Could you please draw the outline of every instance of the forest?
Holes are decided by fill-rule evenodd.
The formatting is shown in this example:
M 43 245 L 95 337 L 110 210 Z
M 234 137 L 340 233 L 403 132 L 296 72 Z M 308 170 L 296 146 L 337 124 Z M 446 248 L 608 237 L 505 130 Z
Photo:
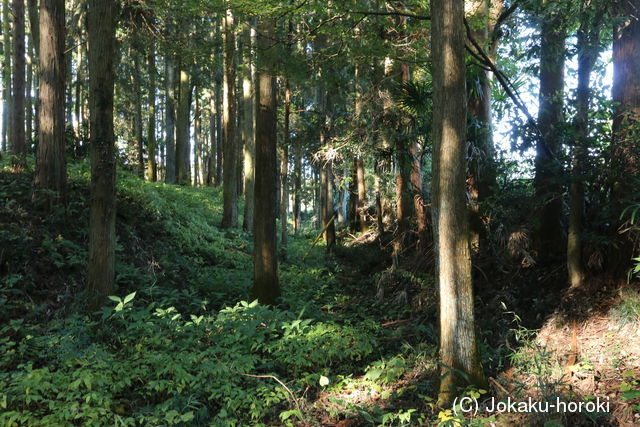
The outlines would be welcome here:
M 0 15 L 0 426 L 423 426 L 640 426 L 640 0 L 1 0 Z

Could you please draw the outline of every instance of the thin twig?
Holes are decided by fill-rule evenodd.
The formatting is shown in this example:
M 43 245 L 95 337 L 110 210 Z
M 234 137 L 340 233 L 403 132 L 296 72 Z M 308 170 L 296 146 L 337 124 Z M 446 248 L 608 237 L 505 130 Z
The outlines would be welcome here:
M 289 394 L 294 402 L 304 422 L 304 415 L 297 399 L 293 393 L 286 384 L 284 384 L 281 380 L 276 377 L 272 375 L 257 375 L 253 374 L 239 373 L 239 374 L 247 377 L 256 378 L 269 378 L 274 380 L 280 384 Z

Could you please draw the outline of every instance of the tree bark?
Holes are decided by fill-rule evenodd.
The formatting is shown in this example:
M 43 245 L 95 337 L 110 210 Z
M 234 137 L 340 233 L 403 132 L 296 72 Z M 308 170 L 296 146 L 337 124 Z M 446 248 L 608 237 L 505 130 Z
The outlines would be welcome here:
M 302 180 L 302 149 L 299 142 L 295 147 L 294 154 L 294 183 L 293 210 L 294 232 L 297 235 L 301 227 L 301 202 Z
M 289 193 L 288 190 L 289 170 L 288 172 L 289 156 L 290 130 L 291 92 L 289 80 L 285 78 L 285 83 L 284 124 L 284 134 L 281 153 L 281 166 L 280 170 L 281 186 L 280 216 L 281 224 L 281 238 L 282 254 L 286 253 L 287 239 L 287 225 Z
M 2 151 L 7 151 L 10 139 L 10 113 L 12 109 L 11 70 L 11 59 L 12 55 L 11 51 L 10 20 L 9 1 L 2 1 L 2 24 L 4 60 L 2 70 L 3 92 L 2 130 L 2 140 L 1 145 Z
M 133 79 L 134 101 L 134 136 L 135 140 L 136 172 L 139 177 L 143 178 L 145 169 L 144 162 L 143 132 L 142 115 L 142 81 L 140 59 L 140 52 L 138 48 L 134 47 L 132 52 L 134 65 Z
M 476 343 L 468 218 L 465 197 L 466 159 L 465 133 L 466 129 L 465 73 L 464 50 L 464 2 L 460 0 L 431 0 L 433 73 L 433 217 L 436 233 L 436 275 L 439 287 L 440 309 L 440 343 L 441 379 L 437 404 L 441 407 L 449 407 L 459 391 L 457 387 L 466 385 L 467 381 L 459 372 L 464 372 L 472 384 L 484 387 L 486 383 Z
M 217 138 L 216 134 L 220 131 L 216 127 L 216 113 L 217 107 L 215 101 L 215 94 L 211 92 L 209 111 L 209 127 L 210 149 L 208 160 L 207 180 L 207 185 L 212 185 L 214 184 L 217 171 Z
M 14 17 L 13 38 L 13 52 L 12 85 L 13 89 L 12 100 L 11 127 L 12 125 L 11 137 L 12 153 L 14 156 L 14 165 L 19 168 L 26 167 L 26 154 L 27 148 L 25 134 L 25 28 L 25 13 L 24 0 L 13 0 L 12 4 L 13 6 L 12 12 Z
M 191 185 L 190 150 L 190 114 L 192 98 L 192 88 L 190 75 L 186 69 L 180 69 L 180 75 L 178 101 L 176 124 L 176 173 L 177 183 L 180 185 Z
M 244 145 L 243 145 L 244 179 L 245 198 L 243 228 L 246 232 L 253 233 L 254 213 L 255 149 L 255 134 L 254 130 L 255 126 L 255 90 L 254 86 L 255 78 L 255 66 L 253 62 L 255 55 L 255 41 L 257 34 L 254 28 L 247 23 L 244 24 L 245 52 L 245 56 L 243 72 L 243 107 L 244 111 L 243 132 Z
M 91 187 L 89 233 L 89 258 L 87 280 L 87 299 L 89 309 L 96 309 L 102 304 L 105 298 L 113 293 L 115 278 L 115 252 L 116 240 L 115 229 L 116 207 L 116 176 L 115 143 L 113 121 L 114 87 L 115 34 L 117 11 L 117 0 L 88 0 L 88 10 L 87 27 L 89 50 L 90 139 Z
M 538 242 L 539 262 L 546 263 L 560 257 L 563 239 L 563 231 L 561 223 L 562 215 L 562 187 L 559 181 L 562 173 L 561 165 L 554 156 L 561 151 L 561 135 L 563 123 L 563 117 L 565 46 L 566 31 L 564 17 L 557 13 L 549 13 L 542 18 L 541 31 L 540 64 L 540 86 L 538 124 L 542 137 L 537 141 L 535 164 L 535 183 L 536 195 L 544 202 L 539 219 Z
M 277 83 L 270 63 L 265 64 L 264 57 L 258 72 L 258 108 L 256 120 L 256 153 L 255 208 L 260 214 L 255 217 L 254 230 L 254 281 L 252 291 L 253 297 L 257 298 L 261 304 L 274 304 L 280 294 L 277 271 L 278 266 L 276 242 L 277 238 L 276 230 L 277 164 L 277 107 L 276 103 Z M 258 40 L 258 48 L 261 57 L 268 54 L 268 50 L 275 33 L 275 23 L 270 20 L 261 22 Z
M 638 202 L 634 196 L 637 191 L 636 180 L 629 178 L 637 177 L 640 172 L 640 146 L 637 142 L 640 127 L 640 16 L 640 0 L 616 0 L 613 5 L 617 23 L 614 29 L 613 52 L 613 65 L 614 69 L 612 93 L 615 106 L 613 122 L 612 157 L 611 161 L 612 181 L 612 199 L 614 218 L 619 218 L 625 208 Z M 616 279 L 626 279 L 631 259 L 634 253 L 634 243 L 627 232 L 617 237 L 618 243 L 609 256 L 609 269 Z M 616 232 L 625 225 L 620 221 L 616 221 Z
M 157 71 L 154 45 L 151 43 L 147 56 L 147 62 L 149 78 L 148 87 L 148 116 L 147 161 L 147 179 L 153 182 L 157 181 L 157 164 L 156 157 L 157 153 L 156 132 L 156 77 Z
M 65 147 L 64 99 L 65 89 L 64 51 L 65 29 L 65 7 L 64 0 L 40 0 L 40 7 L 40 60 L 40 95 L 39 136 L 35 186 L 39 190 L 51 190 L 43 193 L 35 192 L 34 197 L 38 199 L 45 198 L 49 206 L 66 201 L 66 187 L 67 177 Z
M 173 55 L 168 53 L 165 57 L 165 123 L 166 155 L 165 178 L 165 182 L 169 184 L 176 184 L 176 157 L 175 134 L 175 67 Z
M 221 79 L 216 79 L 215 88 L 216 115 L 215 119 L 216 123 L 216 150 L 217 148 L 216 157 L 216 165 L 215 186 L 220 186 L 222 182 L 223 168 L 223 160 L 224 152 L 222 120 L 222 106 L 223 92 Z
M 583 181 L 583 176 L 588 154 L 589 114 L 589 107 L 591 95 L 590 81 L 592 71 L 599 54 L 600 31 L 599 27 L 600 23 L 599 19 L 589 19 L 592 13 L 590 0 L 583 0 L 582 4 L 581 21 L 577 37 L 578 65 L 578 81 L 576 105 L 576 113 L 574 124 L 576 141 L 572 157 L 572 179 L 570 189 L 570 210 L 567 246 L 567 266 L 570 285 L 573 289 L 581 286 L 585 276 L 582 261 L 582 236 L 584 203 L 585 193 Z
M 223 20 L 224 70 L 223 87 L 224 85 L 223 108 L 223 210 L 222 228 L 232 228 L 237 226 L 238 214 L 238 194 L 237 171 L 238 166 L 236 140 L 236 103 L 235 94 L 236 72 L 234 17 L 231 9 L 227 9 L 226 14 Z

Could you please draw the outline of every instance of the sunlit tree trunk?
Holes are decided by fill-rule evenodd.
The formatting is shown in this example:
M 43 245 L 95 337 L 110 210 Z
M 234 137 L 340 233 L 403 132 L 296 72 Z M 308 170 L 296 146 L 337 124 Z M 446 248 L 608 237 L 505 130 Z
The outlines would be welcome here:
M 636 181 L 631 177 L 637 177 L 640 172 L 640 146 L 638 142 L 640 131 L 640 0 L 616 0 L 613 4 L 616 23 L 614 30 L 613 53 L 614 74 L 612 92 L 615 108 L 614 112 L 611 169 L 613 173 L 612 180 L 612 198 L 614 215 L 620 217 L 623 210 L 632 204 L 638 203 Z M 626 279 L 634 249 L 634 245 L 628 234 L 618 235 L 618 245 L 610 255 L 610 270 L 617 278 Z M 621 227 L 620 221 L 616 221 L 617 225 Z
M 255 41 L 257 34 L 254 27 L 245 22 L 243 35 L 245 39 L 245 55 L 243 73 L 243 108 L 244 112 L 243 131 L 243 137 L 244 141 L 243 150 L 245 202 L 244 209 L 243 230 L 253 233 L 254 211 L 255 145 L 255 98 L 256 96 L 254 87 L 255 75 L 254 77 L 255 67 L 253 61 L 255 54 Z
M 535 186 L 537 196 L 544 202 L 539 218 L 538 242 L 539 260 L 543 263 L 556 259 L 562 252 L 563 230 L 561 225 L 562 215 L 562 187 L 559 181 L 562 173 L 561 165 L 556 156 L 561 150 L 561 134 L 563 126 L 563 103 L 566 25 L 564 16 L 556 12 L 549 12 L 542 17 L 540 41 L 540 84 L 538 126 L 542 135 L 537 142 L 535 164 Z
M 438 399 L 438 406 L 449 407 L 460 392 L 458 386 L 465 386 L 467 382 L 459 372 L 464 372 L 472 384 L 482 386 L 486 383 L 478 352 L 475 334 L 474 303 L 471 268 L 469 228 L 465 198 L 466 164 L 466 145 L 465 141 L 466 117 L 464 44 L 465 40 L 463 20 L 464 16 L 464 4 L 462 0 L 431 0 L 433 70 L 433 216 L 436 239 L 436 275 L 439 287 L 440 309 L 440 347 L 441 377 Z
M 180 75 L 178 101 L 176 120 L 176 173 L 177 183 L 181 185 L 189 185 L 191 181 L 190 154 L 190 114 L 192 98 L 192 88 L 190 75 L 187 70 L 181 68 Z
M 88 0 L 87 27 L 89 50 L 90 144 L 91 175 L 89 237 L 89 256 L 87 280 L 87 291 L 88 307 L 93 308 L 99 307 L 107 296 L 113 293 L 115 278 L 115 250 L 116 240 L 115 229 L 116 207 L 116 172 L 114 130 L 113 123 L 115 34 L 117 11 L 117 0 Z
M 67 176 L 65 150 L 64 96 L 65 90 L 64 51 L 65 29 L 65 7 L 64 0 L 40 0 L 40 20 L 39 25 L 41 29 L 40 52 L 40 116 L 38 151 L 35 181 L 35 187 L 39 190 L 50 190 L 50 192 L 40 193 L 36 191 L 33 197 L 37 199 L 44 198 L 52 205 L 65 200 Z
M 39 101 L 39 50 L 40 40 L 39 7 L 37 0 L 27 0 L 28 14 L 30 26 L 30 35 L 29 39 L 30 43 L 27 52 L 30 60 L 29 63 L 31 70 L 27 72 L 27 77 L 31 76 L 31 81 L 27 83 L 27 122 L 26 141 L 30 147 L 34 134 L 39 134 L 39 112 L 40 108 Z
M 12 13 L 14 18 L 13 37 L 13 53 L 12 84 L 13 92 L 12 96 L 11 133 L 11 143 L 15 166 L 21 168 L 26 165 L 26 148 L 27 150 L 25 135 L 25 24 L 25 13 L 24 0 L 12 0 Z
M 262 304 L 274 304 L 280 293 L 278 281 L 277 268 L 276 200 L 277 196 L 277 111 L 276 98 L 277 88 L 276 79 L 272 72 L 272 61 L 267 62 L 263 56 L 267 56 L 275 33 L 275 23 L 270 20 L 260 22 L 258 42 L 258 52 L 262 59 L 259 67 L 257 87 L 259 92 L 257 98 L 258 106 L 256 122 L 255 210 L 261 214 L 255 216 L 254 233 L 254 279 L 252 293 Z
M 224 89 L 223 106 L 223 211 L 222 228 L 236 228 L 238 217 L 238 193 L 237 172 L 238 164 L 237 157 L 238 151 L 236 145 L 236 103 L 235 94 L 236 72 L 234 17 L 231 9 L 227 9 L 223 22 L 224 68 L 224 76 L 223 83 Z
M 156 158 L 157 154 L 156 139 L 156 77 L 157 71 L 154 45 L 152 44 L 148 50 L 147 59 L 147 64 L 149 77 L 148 86 L 148 128 L 147 149 L 148 153 L 147 166 L 147 179 L 153 182 L 157 181 L 157 162 Z
M 320 173 L 320 200 L 322 224 L 323 229 L 325 229 L 324 236 L 326 244 L 326 250 L 328 254 L 335 254 L 336 239 L 334 210 L 333 203 L 333 159 L 320 159 L 321 164 L 319 165 Z M 332 125 L 331 108 L 332 110 L 331 95 L 327 90 L 322 94 L 320 103 L 324 116 L 324 122 L 320 131 L 320 147 L 324 147 L 330 143 L 330 133 Z
M 176 184 L 176 157 L 175 134 L 175 101 L 176 97 L 175 92 L 175 65 L 172 53 L 165 56 L 165 137 L 166 155 L 165 178 L 165 182 L 169 184 Z

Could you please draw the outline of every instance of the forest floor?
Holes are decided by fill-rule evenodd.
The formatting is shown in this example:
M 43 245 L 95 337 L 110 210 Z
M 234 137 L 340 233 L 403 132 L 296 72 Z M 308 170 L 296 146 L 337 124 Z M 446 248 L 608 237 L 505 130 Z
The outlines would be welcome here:
M 557 396 L 574 401 L 590 401 L 596 396 L 611 397 L 611 414 L 512 414 L 464 416 L 434 408 L 438 380 L 436 290 L 431 272 L 411 255 L 401 261 L 399 269 L 390 270 L 388 236 L 342 234 L 336 256 L 326 257 L 323 246 L 310 247 L 316 231 L 309 228 L 290 238 L 279 269 L 283 298 L 279 307 L 262 307 L 248 300 L 252 274 L 251 237 L 240 229 L 220 230 L 222 199 L 220 189 L 182 187 L 144 182 L 124 170 L 118 176 L 117 289 L 111 305 L 96 313 L 85 313 L 81 304 L 87 253 L 88 165 L 71 163 L 69 205 L 46 213 L 31 200 L 31 172 L 14 173 L 4 164 L 0 170 L 0 424 L 5 425 L 393 425 L 515 425 L 626 425 L 638 423 L 640 376 L 640 294 L 632 289 L 591 292 L 575 298 L 588 300 L 592 311 L 576 314 L 570 299 L 559 290 L 541 295 L 539 277 L 555 278 L 554 272 L 520 271 L 492 275 L 492 283 L 479 271 L 477 309 L 483 362 L 492 380 L 490 390 L 468 390 L 469 396 L 523 399 L 527 396 L 549 400 Z

